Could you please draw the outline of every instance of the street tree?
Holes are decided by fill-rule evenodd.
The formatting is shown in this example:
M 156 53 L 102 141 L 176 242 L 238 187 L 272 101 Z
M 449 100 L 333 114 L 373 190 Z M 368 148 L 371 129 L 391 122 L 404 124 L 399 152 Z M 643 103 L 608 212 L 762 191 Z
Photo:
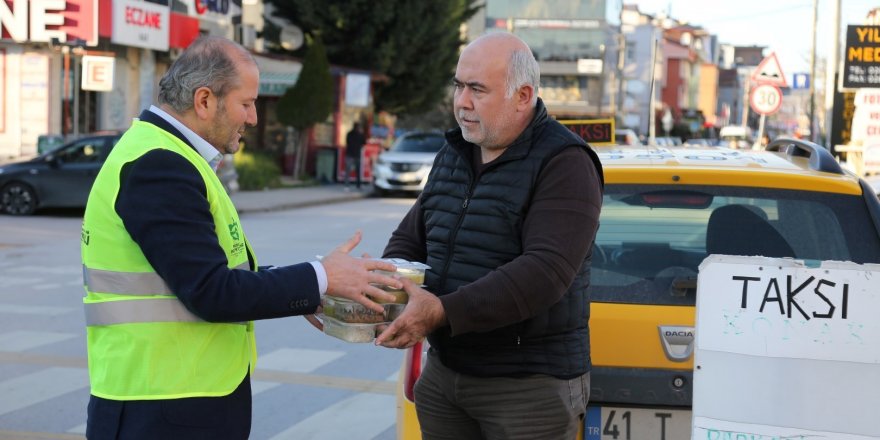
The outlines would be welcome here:
M 297 136 L 294 153 L 295 161 L 293 169 L 293 178 L 298 179 L 303 174 L 307 148 L 308 130 L 317 123 L 325 121 L 333 110 L 333 83 L 329 64 L 324 46 L 319 35 L 305 37 L 307 41 L 307 50 L 297 82 L 292 87 L 288 88 L 279 100 L 276 108 L 278 120 L 284 124 L 291 126 L 296 130 Z
M 376 110 L 399 114 L 418 114 L 431 109 L 443 99 L 454 71 L 460 47 L 465 42 L 459 28 L 483 6 L 475 0 L 446 0 L 426 1 L 392 0 L 378 2 L 370 0 L 268 0 L 275 7 L 275 15 L 301 27 L 305 34 L 320 33 L 330 61 L 335 64 L 364 69 L 383 74 L 388 80 L 378 82 L 374 88 L 374 99 Z

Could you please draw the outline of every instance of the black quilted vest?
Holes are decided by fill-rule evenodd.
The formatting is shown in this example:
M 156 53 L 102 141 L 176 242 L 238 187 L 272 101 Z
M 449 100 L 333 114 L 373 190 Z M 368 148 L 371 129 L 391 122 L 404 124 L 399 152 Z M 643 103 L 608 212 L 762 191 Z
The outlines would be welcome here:
M 470 158 L 475 147 L 463 139 L 459 128 L 446 133 L 448 142 L 437 156 L 427 185 L 421 197 L 427 233 L 427 264 L 431 267 L 426 274 L 427 289 L 438 295 L 445 295 L 483 276 L 520 255 L 524 249 L 521 239 L 523 221 L 529 208 L 533 189 L 543 167 L 550 159 L 567 147 L 578 146 L 589 152 L 601 177 L 601 166 L 596 155 L 583 140 L 547 115 L 543 103 L 539 101 L 534 119 L 515 142 L 481 174 L 479 181 L 475 181 Z M 478 376 L 519 376 L 533 374 L 546 374 L 561 378 L 577 377 L 590 370 L 589 328 L 589 295 L 590 261 L 588 255 L 564 297 L 544 312 L 527 320 L 488 332 L 450 336 L 449 327 L 443 327 L 429 335 L 428 340 L 446 366 L 460 373 Z

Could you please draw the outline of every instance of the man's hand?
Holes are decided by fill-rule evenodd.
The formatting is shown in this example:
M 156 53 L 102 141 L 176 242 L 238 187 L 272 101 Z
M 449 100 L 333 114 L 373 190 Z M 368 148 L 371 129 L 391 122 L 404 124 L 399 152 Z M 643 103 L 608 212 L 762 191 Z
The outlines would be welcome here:
M 358 230 L 354 236 L 324 257 L 321 262 L 327 274 L 328 283 L 327 294 L 357 302 L 381 314 L 384 310 L 383 306 L 373 301 L 373 299 L 378 299 L 388 302 L 394 302 L 394 296 L 384 291 L 375 285 L 386 285 L 397 289 L 401 288 L 401 283 L 398 279 L 370 271 L 377 270 L 392 272 L 396 271 L 396 267 L 390 263 L 354 257 L 348 254 L 361 242 L 362 233 Z
M 430 332 L 446 324 L 446 315 L 440 300 L 433 294 L 419 287 L 411 279 L 401 279 L 404 288 L 409 295 L 409 300 L 402 314 L 389 325 L 376 339 L 375 344 L 391 348 L 408 348 L 420 341 Z

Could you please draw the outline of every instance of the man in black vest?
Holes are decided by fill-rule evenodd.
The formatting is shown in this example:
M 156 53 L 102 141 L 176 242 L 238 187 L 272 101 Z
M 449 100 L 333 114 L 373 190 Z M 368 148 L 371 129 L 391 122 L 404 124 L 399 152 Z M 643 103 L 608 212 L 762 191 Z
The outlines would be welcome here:
M 475 40 L 461 53 L 454 79 L 454 115 L 460 127 L 446 133 L 447 142 L 436 159 L 425 189 L 393 234 L 383 255 L 425 262 L 431 267 L 426 273 L 425 289 L 403 280 L 411 299 L 404 312 L 377 339 L 377 344 L 397 348 L 410 347 L 426 336 L 431 344 L 425 369 L 415 386 L 415 403 L 423 439 L 574 439 L 582 423 L 589 394 L 589 279 L 591 254 L 601 208 L 603 177 L 599 159 L 583 140 L 550 117 L 538 96 L 539 67 L 528 46 L 510 33 L 490 33 Z

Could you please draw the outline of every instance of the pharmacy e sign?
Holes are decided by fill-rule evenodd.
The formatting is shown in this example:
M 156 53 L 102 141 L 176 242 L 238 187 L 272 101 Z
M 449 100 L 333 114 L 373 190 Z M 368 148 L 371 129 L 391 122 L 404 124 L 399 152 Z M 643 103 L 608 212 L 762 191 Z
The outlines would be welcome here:
M 698 279 L 692 439 L 815 438 L 858 440 L 880 437 L 876 411 L 880 406 L 880 394 L 877 389 L 880 372 L 880 282 L 880 265 L 830 261 L 806 263 L 802 260 L 718 255 L 711 255 L 700 265 Z
M 115 57 L 87 55 L 82 58 L 82 67 L 83 73 L 81 86 L 82 90 L 95 91 L 111 91 L 113 88 Z

